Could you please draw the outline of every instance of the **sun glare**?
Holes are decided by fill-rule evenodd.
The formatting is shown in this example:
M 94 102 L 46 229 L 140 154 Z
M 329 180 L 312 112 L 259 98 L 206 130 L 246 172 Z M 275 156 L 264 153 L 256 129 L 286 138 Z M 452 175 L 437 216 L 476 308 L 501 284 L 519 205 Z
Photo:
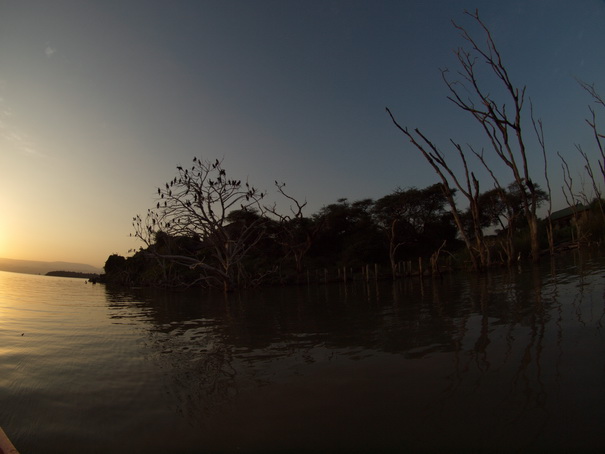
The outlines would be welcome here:
M 6 257 L 7 253 L 8 243 L 6 231 L 2 222 L 1 220 L 0 222 L 0 257 Z
M 0 258 L 13 258 L 14 250 L 13 252 L 14 246 L 13 248 L 15 238 L 8 224 L 5 219 L 0 218 Z

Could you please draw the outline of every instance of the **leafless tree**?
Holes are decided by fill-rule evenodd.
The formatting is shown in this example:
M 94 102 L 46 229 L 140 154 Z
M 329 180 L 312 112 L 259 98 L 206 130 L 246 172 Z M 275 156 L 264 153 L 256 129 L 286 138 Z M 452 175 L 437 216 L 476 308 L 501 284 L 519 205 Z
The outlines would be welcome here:
M 285 189 L 286 184 L 275 181 L 275 185 L 279 194 L 290 202 L 290 212 L 286 215 L 277 210 L 277 203 L 265 207 L 266 211 L 275 217 L 279 223 L 279 229 L 275 238 L 285 252 L 287 256 L 291 256 L 294 260 L 297 276 L 300 277 L 303 271 L 303 259 L 311 247 L 314 239 L 320 229 L 321 224 L 305 217 L 303 211 L 307 204 L 307 201 L 301 202 L 286 192 Z
M 433 168 L 442 181 L 442 189 L 447 200 L 456 225 L 469 253 L 473 268 L 480 269 L 489 265 L 489 252 L 484 240 L 480 221 L 478 201 L 479 193 L 479 183 L 474 174 L 469 169 L 464 151 L 460 145 L 452 141 L 451 142 L 456 149 L 463 165 L 464 171 L 464 182 L 456 175 L 437 146 L 432 142 L 417 128 L 412 131 L 398 123 L 391 111 L 387 108 L 387 112 L 395 125 L 422 154 L 427 161 Z M 473 236 L 469 235 L 465 227 L 454 197 L 454 190 L 451 186 L 452 184 L 465 196 L 469 203 L 469 209 L 473 222 Z
M 599 207 L 602 219 L 605 223 L 605 210 L 603 204 L 602 192 L 600 187 L 598 183 L 591 163 L 587 153 L 583 149 L 580 145 L 576 145 L 576 149 L 582 157 L 585 163 L 584 168 L 591 182 L 592 188 L 594 195 L 594 199 Z M 603 165 L 599 159 L 599 166 Z M 590 203 L 590 200 L 587 200 L 587 203 Z
M 552 212 L 552 193 L 548 171 L 548 162 L 546 150 L 546 145 L 542 121 L 534 117 L 533 106 L 530 102 L 531 110 L 530 108 L 532 124 L 542 152 L 544 167 L 544 175 L 547 187 L 547 197 L 548 203 L 546 225 L 548 242 L 549 244 L 549 251 L 552 257 L 554 253 L 554 233 L 552 220 L 551 216 Z
M 454 26 L 460 33 L 463 39 L 467 42 L 468 48 L 459 48 L 455 53 L 460 67 L 453 80 L 448 70 L 442 70 L 442 77 L 450 92 L 449 99 L 462 110 L 471 114 L 483 129 L 491 145 L 491 150 L 510 170 L 515 181 L 521 190 L 521 198 L 530 233 L 532 260 L 537 261 L 540 255 L 538 231 L 538 220 L 536 212 L 539 201 L 539 196 L 530 176 L 527 158 L 527 141 L 523 127 L 522 116 L 525 99 L 526 87 L 519 88 L 513 84 L 501 55 L 496 46 L 490 31 L 480 17 L 478 11 L 471 13 L 465 13 L 474 20 L 482 32 L 482 41 L 475 39 L 466 28 L 454 22 Z M 506 94 L 507 101 L 498 102 L 480 80 L 480 76 L 485 66 Z
M 568 205 L 572 211 L 573 219 L 573 226 L 576 230 L 576 234 L 575 241 L 579 243 L 585 240 L 584 232 L 582 226 L 579 207 L 581 206 L 581 200 L 582 194 L 578 192 L 574 189 L 574 184 L 570 169 L 568 164 L 564 157 L 559 152 L 558 155 L 561 161 L 561 165 L 563 172 L 564 185 L 562 187 L 562 191 Z M 572 240 L 574 240 L 573 235 L 573 228 L 572 231 Z
M 485 134 L 495 156 L 508 167 L 519 190 L 524 213 L 530 232 L 532 259 L 538 261 L 540 254 L 539 246 L 537 209 L 540 201 L 540 195 L 530 177 L 527 156 L 527 148 L 522 119 L 526 89 L 514 85 L 488 28 L 480 18 L 478 11 L 472 13 L 465 11 L 466 15 L 473 19 L 481 31 L 482 40 L 475 39 L 465 27 L 452 22 L 467 44 L 466 48 L 458 48 L 455 52 L 459 67 L 454 76 L 446 69 L 442 71 L 442 77 L 450 94 L 447 98 L 462 110 L 470 114 L 478 122 Z M 442 180 L 447 191 L 449 179 L 467 199 L 474 227 L 474 238 L 470 238 L 464 231 L 452 196 L 448 197 L 454 216 L 462 237 L 470 251 L 474 251 L 473 264 L 477 267 L 489 264 L 489 251 L 482 236 L 478 202 L 479 192 L 479 182 L 469 169 L 465 155 L 460 145 L 451 141 L 463 163 L 464 175 L 457 177 L 445 157 L 430 140 L 417 129 L 413 131 L 399 125 L 388 108 L 387 111 L 396 125 L 420 151 Z M 479 79 L 491 77 L 495 80 L 499 91 L 504 93 L 506 101 L 498 102 Z M 483 149 L 480 153 L 469 146 L 473 154 L 478 157 L 492 175 L 497 187 L 501 187 L 487 163 Z
M 597 123 L 597 115 L 595 109 L 589 105 L 590 117 L 585 120 L 591 129 L 594 137 L 596 146 L 600 156 L 597 160 L 597 162 L 604 184 L 605 182 L 605 135 L 599 129 Z M 593 188 L 603 221 L 605 224 L 605 208 L 603 204 L 602 192 L 587 154 L 580 145 L 575 145 L 585 162 L 585 168 L 592 183 Z M 593 84 L 589 84 L 578 79 L 580 85 L 591 97 L 596 105 L 605 108 L 605 101 Z

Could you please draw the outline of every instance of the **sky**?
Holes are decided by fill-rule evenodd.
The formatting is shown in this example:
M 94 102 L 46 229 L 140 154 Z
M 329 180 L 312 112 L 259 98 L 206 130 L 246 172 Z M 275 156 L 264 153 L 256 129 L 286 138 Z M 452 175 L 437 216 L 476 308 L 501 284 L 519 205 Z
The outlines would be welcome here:
M 272 193 L 274 180 L 285 182 L 291 195 L 308 202 L 307 216 L 342 197 L 353 200 L 382 197 L 398 188 L 423 188 L 439 181 L 431 168 L 392 123 L 384 109 L 388 106 L 402 125 L 420 129 L 450 155 L 449 139 L 480 148 L 486 143 L 474 121 L 448 101 L 440 69 L 457 70 L 454 50 L 465 43 L 450 21 L 477 30 L 463 11 L 477 9 L 492 33 L 515 85 L 526 86 L 536 116 L 544 123 L 554 208 L 565 206 L 558 189 L 563 183 L 558 152 L 569 161 L 576 186 L 582 184 L 582 163 L 574 146 L 579 145 L 596 159 L 593 137 L 585 122 L 591 101 L 575 78 L 597 85 L 605 93 L 605 4 L 604 0 L 420 1 L 263 1 L 156 1 L 152 0 L 56 1 L 0 0 L 0 258 L 79 262 L 101 267 L 111 253 L 125 254 L 143 245 L 130 237 L 132 218 L 155 205 L 156 188 L 176 176 L 176 165 L 190 165 L 194 156 L 210 160 L 221 159 L 229 175 Z M 534 180 L 545 186 L 541 151 L 534 146 L 528 155 Z M 473 163 L 486 191 L 493 184 Z

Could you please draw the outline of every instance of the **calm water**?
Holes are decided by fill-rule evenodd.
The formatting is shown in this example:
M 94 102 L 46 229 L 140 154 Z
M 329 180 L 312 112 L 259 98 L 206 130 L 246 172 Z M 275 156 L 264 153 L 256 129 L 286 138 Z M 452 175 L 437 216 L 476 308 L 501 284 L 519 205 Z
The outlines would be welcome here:
M 0 272 L 0 423 L 22 453 L 124 453 L 316 451 L 506 451 L 603 450 L 605 444 L 605 259 L 573 255 L 540 265 L 479 276 L 451 275 L 441 281 L 415 280 L 393 283 L 319 286 L 265 290 L 228 296 L 207 296 L 203 292 L 119 291 L 77 280 Z

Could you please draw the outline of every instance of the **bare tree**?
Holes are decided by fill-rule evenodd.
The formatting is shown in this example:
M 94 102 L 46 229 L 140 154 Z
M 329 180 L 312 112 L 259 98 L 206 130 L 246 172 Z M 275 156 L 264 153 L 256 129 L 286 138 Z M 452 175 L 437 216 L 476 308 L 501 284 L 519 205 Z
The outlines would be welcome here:
M 515 181 L 521 190 L 521 198 L 530 233 L 532 260 L 539 261 L 540 251 L 539 246 L 537 209 L 539 196 L 530 177 L 527 156 L 527 148 L 522 119 L 525 97 L 526 87 L 520 88 L 514 85 L 504 64 L 489 29 L 480 18 L 478 11 L 472 12 L 464 12 L 477 23 L 483 34 L 484 41 L 479 42 L 463 27 L 454 22 L 454 25 L 468 45 L 470 49 L 460 48 L 455 52 L 460 68 L 456 73 L 458 78 L 451 80 L 449 70 L 442 70 L 442 76 L 450 92 L 448 99 L 464 111 L 470 113 L 483 129 L 491 145 L 491 149 L 495 154 L 511 171 Z M 490 91 L 478 80 L 485 66 L 504 90 L 509 102 L 497 102 Z M 478 68 L 478 62 L 484 63 Z
M 589 105 L 590 117 L 585 120 L 591 129 L 600 158 L 596 160 L 604 183 L 605 181 L 605 135 L 599 129 L 597 125 L 597 117 L 595 109 Z M 576 145 L 577 149 L 582 156 L 585 162 L 585 168 L 591 180 L 593 188 L 602 217 L 605 223 L 605 207 L 603 206 L 602 191 L 597 181 L 591 164 L 587 154 L 580 145 Z M 594 103 L 605 109 L 605 101 L 593 84 L 589 84 L 585 82 L 578 80 L 579 85 L 592 97 Z
M 279 194 L 290 202 L 290 214 L 283 214 L 277 210 L 277 204 L 275 203 L 271 206 L 265 207 L 266 211 L 274 216 L 279 222 L 279 230 L 275 238 L 285 252 L 287 256 L 291 256 L 294 261 L 298 279 L 303 271 L 303 259 L 311 247 L 314 239 L 318 232 L 321 224 L 305 217 L 303 211 L 307 204 L 307 201 L 301 202 L 292 196 L 285 192 L 286 183 L 275 181 L 275 185 Z
M 558 155 L 561 161 L 561 165 L 563 172 L 564 184 L 562 187 L 562 191 L 568 205 L 572 211 L 573 219 L 573 223 L 576 229 L 576 236 L 575 240 L 578 244 L 586 239 L 584 233 L 580 216 L 580 210 L 581 204 L 580 200 L 581 194 L 575 191 L 573 180 L 568 163 L 562 155 L 559 152 Z M 572 241 L 574 240 L 573 233 L 573 227 L 572 230 Z
M 506 260 L 509 265 L 517 259 L 516 250 L 514 242 L 514 236 L 518 219 L 518 211 L 512 203 L 512 199 L 507 192 L 501 185 L 499 180 L 487 163 L 483 152 L 478 152 L 470 146 L 469 146 L 474 155 L 478 158 L 490 175 L 494 183 L 494 190 L 485 193 L 479 196 L 478 203 L 481 211 L 485 211 L 485 202 L 493 206 L 495 202 L 504 205 L 494 220 L 500 224 L 502 230 L 506 232 L 506 242 L 500 244 L 502 250 L 506 256 Z M 507 220 L 506 225 L 502 224 L 501 216 Z
M 442 181 L 441 187 L 450 207 L 456 225 L 469 253 L 473 269 L 480 269 L 489 265 L 489 251 L 485 244 L 480 221 L 478 201 L 479 193 L 479 183 L 474 174 L 468 166 L 465 154 L 461 146 L 451 140 L 458 153 L 464 168 L 464 182 L 455 174 L 446 160 L 444 155 L 433 142 L 432 142 L 417 128 L 412 131 L 398 123 L 391 111 L 387 108 L 387 112 L 395 125 L 422 154 L 427 161 L 433 168 Z M 455 189 L 451 188 L 452 183 L 466 198 L 469 203 L 469 209 L 473 222 L 473 237 L 468 233 L 455 200 Z
M 513 84 L 489 30 L 479 16 L 478 11 L 470 14 L 467 10 L 465 14 L 474 20 L 483 34 L 481 42 L 473 37 L 467 29 L 453 22 L 454 27 L 458 30 L 468 46 L 454 51 L 460 67 L 453 80 L 449 69 L 442 70 L 442 78 L 450 93 L 448 99 L 462 110 L 470 114 L 478 122 L 485 134 L 495 156 L 509 168 L 520 191 L 521 201 L 530 233 L 532 258 L 536 262 L 540 257 L 537 210 L 541 197 L 530 177 L 527 156 L 527 149 L 522 120 L 525 97 L 525 87 L 519 88 Z M 455 175 L 445 157 L 418 129 L 411 131 L 399 125 L 387 108 L 389 114 L 396 125 L 420 151 L 442 180 L 446 192 L 449 187 L 448 180 L 452 182 L 468 200 L 473 225 L 474 239 L 465 232 L 452 196 L 448 196 L 456 224 L 471 254 L 474 267 L 486 266 L 490 263 L 489 252 L 482 235 L 478 202 L 479 192 L 479 182 L 469 169 L 465 155 L 460 145 L 451 140 L 463 164 L 464 174 L 459 177 Z M 498 103 L 479 79 L 491 75 L 505 95 L 506 101 Z M 497 187 L 502 188 L 486 161 L 484 151 L 478 152 L 468 145 L 472 152 L 491 174 Z
M 176 178 L 157 189 L 156 206 L 148 211 L 144 219 L 139 216 L 133 218 L 134 235 L 149 246 L 153 244 L 158 232 L 162 232 L 170 237 L 184 237 L 198 239 L 201 245 L 200 251 L 180 254 L 155 252 L 160 258 L 200 269 L 203 277 L 212 284 L 220 284 L 226 292 L 233 289 L 246 275 L 243 265 L 243 260 L 252 248 L 261 240 L 264 234 L 263 225 L 266 219 L 263 215 L 264 209 L 261 204 L 264 194 L 245 182 L 228 178 L 221 161 L 212 162 L 194 158 L 192 167 L 188 169 L 178 166 Z M 246 217 L 246 222 L 230 222 L 229 213 L 239 210 L 253 215 Z
M 591 113 L 591 118 L 586 119 L 587 124 L 591 127 L 599 150 L 602 158 L 605 159 L 604 145 L 605 135 L 598 128 L 596 124 L 596 114 L 594 109 L 589 105 L 589 109 Z M 583 89 L 592 97 L 594 103 L 605 109 L 605 99 L 600 94 L 594 85 L 578 80 L 578 82 Z M 605 173 L 605 169 L 601 170 Z
M 533 106 L 530 102 L 532 124 L 542 152 L 544 167 L 544 175 L 547 187 L 547 198 L 548 202 L 547 215 L 547 224 L 546 222 L 547 235 L 549 246 L 549 251 L 552 256 L 554 253 L 554 233 L 552 220 L 551 216 L 552 212 L 552 193 L 548 171 L 548 163 L 546 149 L 546 145 L 542 122 L 540 119 L 536 120 L 533 111 Z
M 585 163 L 584 168 L 588 175 L 591 182 L 594 195 L 594 199 L 598 205 L 602 220 L 605 224 L 605 208 L 603 205 L 603 201 L 601 188 L 600 188 L 591 163 L 587 153 L 583 149 L 580 145 L 576 145 L 576 148 L 582 157 Z M 599 160 L 598 162 L 599 166 L 602 166 L 602 162 Z M 587 201 L 590 203 L 590 200 Z

